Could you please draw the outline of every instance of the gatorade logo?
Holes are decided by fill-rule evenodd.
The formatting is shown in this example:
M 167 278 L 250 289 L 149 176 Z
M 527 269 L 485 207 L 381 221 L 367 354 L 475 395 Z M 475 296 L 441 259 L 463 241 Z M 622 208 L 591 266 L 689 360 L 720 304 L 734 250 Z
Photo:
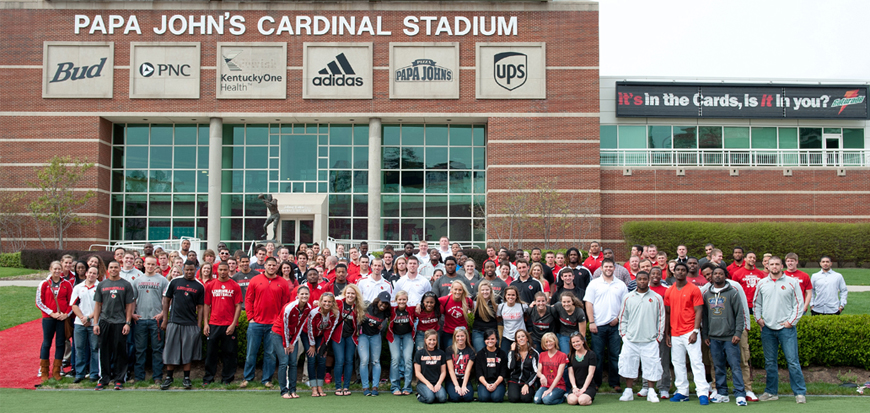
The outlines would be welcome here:
M 510 91 L 517 89 L 525 84 L 527 78 L 528 58 L 527 54 L 516 52 L 503 52 L 494 55 L 494 78 L 497 84 L 503 88 Z

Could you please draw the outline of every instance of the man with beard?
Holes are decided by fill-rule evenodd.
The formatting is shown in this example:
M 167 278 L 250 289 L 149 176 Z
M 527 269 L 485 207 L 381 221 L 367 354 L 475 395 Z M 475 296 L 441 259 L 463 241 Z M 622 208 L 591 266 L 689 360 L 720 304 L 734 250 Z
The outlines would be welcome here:
M 594 240 L 590 245 L 588 258 L 583 262 L 583 266 L 587 268 L 591 272 L 593 272 L 600 267 L 604 257 L 601 251 L 600 243 Z
M 453 281 L 461 281 L 465 285 L 467 290 L 471 292 L 471 287 L 466 277 L 457 274 L 457 262 L 455 257 L 451 256 L 445 258 L 443 266 L 445 273 L 445 275 L 436 280 L 431 290 L 436 293 L 440 298 L 451 294 L 451 286 Z M 433 253 L 437 254 L 438 250 L 432 249 Z
M 672 348 L 671 356 L 676 378 L 675 383 L 677 389 L 675 394 L 670 400 L 674 402 L 680 402 L 689 401 L 689 385 L 686 368 L 686 358 L 688 354 L 696 386 L 696 391 L 701 405 L 709 405 L 708 395 L 709 385 L 706 381 L 702 353 L 700 335 L 703 307 L 703 297 L 698 287 L 686 280 L 689 270 L 687 264 L 677 263 L 674 269 L 675 284 L 668 288 L 665 294 L 665 305 L 667 309 L 668 321 L 666 339 Z
M 739 246 L 733 249 L 732 256 L 733 260 L 732 264 L 728 265 L 727 269 L 728 273 L 732 275 L 732 278 L 736 270 L 744 267 L 744 249 Z
M 488 260 L 484 264 L 484 269 L 483 278 L 490 282 L 493 294 L 495 295 L 497 304 L 500 304 L 503 300 L 503 292 L 509 286 L 506 282 L 497 276 L 496 271 L 496 262 Z
M 255 276 L 250 282 L 245 298 L 246 315 L 249 321 L 246 334 L 247 340 L 247 351 L 244 372 L 245 377 L 239 388 L 245 388 L 255 377 L 255 369 L 258 353 L 261 345 L 265 346 L 262 381 L 267 388 L 271 388 L 271 378 L 275 371 L 275 364 L 276 358 L 266 340 L 273 326 L 274 319 L 286 303 L 290 302 L 290 286 L 288 281 L 278 275 L 278 263 L 274 257 L 265 258 L 265 273 Z
M 698 272 L 700 271 L 698 259 L 694 257 L 688 257 L 686 264 L 689 270 L 689 274 L 687 276 L 687 281 L 691 282 L 696 286 L 700 288 L 707 284 L 708 280 L 702 275 Z
M 567 257 L 566 267 L 571 268 L 574 274 L 574 279 L 573 281 L 575 285 L 585 290 L 593 278 L 592 276 L 592 272 L 582 265 L 582 253 L 577 248 L 571 247 L 566 251 Z M 561 280 L 556 280 L 557 286 L 561 286 Z M 579 295 L 578 298 L 583 299 Z
M 627 285 L 628 285 L 631 280 L 631 276 L 628 269 L 630 263 L 626 261 L 625 266 L 620 265 L 615 267 L 614 277 L 622 281 Z M 607 248 L 602 251 L 604 258 L 614 259 L 614 254 L 612 249 Z M 597 268 L 592 275 L 592 280 L 601 276 L 601 268 Z

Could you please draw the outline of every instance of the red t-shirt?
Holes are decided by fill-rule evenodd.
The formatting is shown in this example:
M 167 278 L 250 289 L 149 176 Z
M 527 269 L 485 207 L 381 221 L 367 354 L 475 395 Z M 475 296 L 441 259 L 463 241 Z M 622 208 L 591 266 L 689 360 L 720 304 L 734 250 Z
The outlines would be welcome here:
M 802 293 L 806 298 L 806 291 L 813 288 L 812 285 L 810 276 L 806 273 L 802 271 L 798 270 L 794 272 L 784 270 L 785 275 L 795 278 L 799 281 Z
M 761 269 L 755 268 L 748 270 L 744 267 L 742 267 L 731 273 L 732 280 L 740 283 L 744 290 L 748 303 L 749 309 L 753 308 L 753 304 L 757 283 L 767 276 Z
M 691 283 L 700 288 L 706 284 L 707 284 L 707 280 L 703 275 L 699 275 L 696 277 L 687 277 L 687 281 Z
M 210 306 L 210 315 L 208 323 L 212 325 L 223 326 L 227 326 L 232 325 L 235 312 L 235 305 L 242 303 L 242 297 L 241 288 L 237 282 L 232 279 L 223 282 L 218 279 L 214 279 L 205 285 L 205 295 L 204 299 L 205 305 Z
M 347 267 L 348 279 L 355 275 L 357 276 L 360 274 L 360 270 L 359 265 L 356 264 L 352 262 L 347 262 Z
M 658 294 L 662 297 L 664 297 L 667 290 L 667 287 L 660 285 L 656 287 L 655 287 L 651 285 L 648 287 L 653 291 Z
M 323 293 L 328 292 L 332 292 L 332 286 L 324 282 L 319 282 L 315 288 L 309 283 L 304 283 L 309 289 L 310 294 L 309 298 L 309 302 L 313 304 L 315 301 L 319 301 L 319 299 Z
M 668 288 L 664 296 L 664 302 L 665 306 L 670 307 L 670 316 L 671 336 L 681 336 L 690 332 L 695 329 L 695 311 L 694 307 L 703 305 L 703 298 L 700 289 L 692 283 L 688 283 L 681 290 L 674 285 Z
M 417 334 L 420 334 L 425 331 L 430 330 L 439 330 L 439 317 L 437 317 L 435 312 L 424 312 L 415 313 L 418 320 L 417 330 L 416 328 Z M 414 310 L 414 308 L 408 306 L 409 310 Z
M 468 328 L 467 320 L 463 311 L 461 303 L 454 301 L 451 295 L 439 298 L 440 308 L 441 313 L 444 315 L 444 325 L 442 331 L 452 335 L 456 327 L 464 327 Z M 473 308 L 473 304 L 471 299 L 466 298 L 467 307 L 470 312 Z
M 583 264 L 590 272 L 594 273 L 596 269 L 600 268 L 602 260 L 604 259 L 603 254 L 600 253 L 597 258 L 590 255 L 583 263 Z
M 555 388 L 566 390 L 565 383 L 563 379 L 564 375 L 557 377 L 558 369 L 560 365 L 565 365 L 569 362 L 567 356 L 562 351 L 556 351 L 556 354 L 552 357 L 550 357 L 549 352 L 545 351 L 540 354 L 539 359 L 542 369 L 542 374 L 547 378 L 547 388 L 553 388 L 555 382 Z

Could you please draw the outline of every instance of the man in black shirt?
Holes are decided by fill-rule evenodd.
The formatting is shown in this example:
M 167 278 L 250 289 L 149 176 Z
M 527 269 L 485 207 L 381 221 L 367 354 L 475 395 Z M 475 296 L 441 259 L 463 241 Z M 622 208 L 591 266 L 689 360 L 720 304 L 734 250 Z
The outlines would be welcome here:
M 562 285 L 554 295 L 553 293 L 549 304 L 554 305 L 561 302 L 561 297 L 564 293 L 569 292 L 573 293 L 575 297 L 582 301 L 585 294 L 585 288 L 575 284 L 574 281 L 575 277 L 573 271 L 565 270 L 564 272 L 560 271 L 562 281 Z
M 541 283 L 537 280 L 531 277 L 529 273 L 529 267 L 528 262 L 524 259 L 518 258 L 516 261 L 516 266 L 520 276 L 510 285 L 518 288 L 520 295 L 520 300 L 525 303 L 533 303 L 535 299 L 535 294 L 543 291 Z
M 95 390 L 102 390 L 110 381 L 114 381 L 116 390 L 121 390 L 123 386 L 124 376 L 127 371 L 127 361 L 126 336 L 130 333 L 132 316 L 134 307 L 134 292 L 131 284 L 120 277 L 120 264 L 116 261 L 111 261 L 108 265 L 108 278 L 98 284 L 94 297 L 95 305 L 93 334 L 99 336 L 100 348 L 101 379 Z
M 196 268 L 194 262 L 188 261 L 184 263 L 184 278 L 176 278 L 171 281 L 164 294 L 163 307 L 163 322 L 161 328 L 166 330 L 166 338 L 163 355 L 167 373 L 160 390 L 167 390 L 173 383 L 173 372 L 176 367 L 182 365 L 184 377 L 183 382 L 184 389 L 191 389 L 190 371 L 192 361 L 201 359 L 202 346 L 201 335 L 205 289 L 201 283 L 195 279 Z

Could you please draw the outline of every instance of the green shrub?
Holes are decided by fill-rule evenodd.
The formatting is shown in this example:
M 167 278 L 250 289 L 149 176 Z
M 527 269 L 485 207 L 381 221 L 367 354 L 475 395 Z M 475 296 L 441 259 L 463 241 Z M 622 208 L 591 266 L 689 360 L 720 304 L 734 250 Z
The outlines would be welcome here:
M 635 221 L 625 223 L 622 228 L 626 249 L 636 244 L 646 245 L 655 244 L 659 251 L 666 251 L 670 259 L 675 257 L 677 245 L 684 244 L 688 247 L 690 256 L 701 257 L 705 256 L 704 245 L 710 242 L 723 251 L 727 259 L 734 247 L 741 246 L 747 251 L 755 251 L 760 258 L 763 253 L 770 253 L 783 257 L 790 252 L 796 252 L 800 257 L 802 266 L 807 262 L 818 262 L 821 256 L 828 255 L 841 266 L 847 263 L 853 263 L 858 266 L 867 261 L 870 256 L 870 223 L 845 224 L 841 223 L 795 222 L 781 222 L 726 223 L 687 221 Z
M 21 261 L 21 252 L 17 252 L 15 253 L 0 253 L 0 267 L 15 268 L 24 268 Z
M 870 369 L 870 315 L 816 316 L 803 316 L 797 326 L 799 357 L 802 366 L 847 366 L 865 369 Z M 764 359 L 760 327 L 753 320 L 752 327 L 749 333 L 749 344 L 751 351 L 750 363 L 757 368 L 764 368 Z M 786 367 L 784 355 L 780 350 L 778 361 L 780 367 Z
M 85 260 L 92 255 L 98 255 L 107 263 L 114 259 L 112 251 L 91 251 L 71 250 L 49 249 L 26 249 L 21 251 L 21 262 L 24 268 L 47 270 L 51 262 L 56 260 L 60 260 L 63 255 L 69 255 L 73 256 L 75 260 Z

